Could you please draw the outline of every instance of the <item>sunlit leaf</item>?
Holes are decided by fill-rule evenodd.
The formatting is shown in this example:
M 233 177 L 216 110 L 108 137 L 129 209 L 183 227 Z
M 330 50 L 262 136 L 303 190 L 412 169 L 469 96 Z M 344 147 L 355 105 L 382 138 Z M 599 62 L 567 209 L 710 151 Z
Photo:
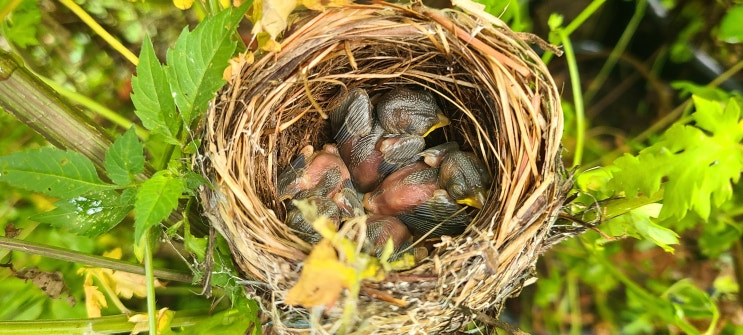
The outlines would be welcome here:
M 122 221 L 133 208 L 135 189 L 129 189 L 120 194 L 113 191 L 91 193 L 81 196 L 57 201 L 53 210 L 32 216 L 30 219 L 40 222 L 47 223 L 80 235 L 93 237 L 105 233 Z
M 679 219 L 684 217 L 690 209 L 706 220 L 713 206 L 717 207 L 732 197 L 732 184 L 737 182 L 743 169 L 743 154 L 740 149 L 740 142 L 743 137 L 743 128 L 739 125 L 740 117 L 740 107 L 735 99 L 731 99 L 724 105 L 694 95 L 696 112 L 692 115 L 697 124 L 675 124 L 664 133 L 660 141 L 640 152 L 638 156 L 626 155 L 615 160 L 612 170 L 613 178 L 610 184 L 617 190 L 623 191 L 627 197 L 634 197 L 640 194 L 649 195 L 658 191 L 662 184 L 665 190 L 664 205 L 660 215 L 661 219 L 672 218 Z
M 679 243 L 678 235 L 670 229 L 663 227 L 654 222 L 653 218 L 657 217 L 662 205 L 653 203 L 630 211 L 606 222 L 601 227 L 602 231 L 612 236 L 623 236 L 627 235 L 652 241 L 667 252 L 672 252 L 675 250 L 670 245 Z
M 92 162 L 86 157 L 78 152 L 68 151 L 52 148 L 40 148 L 40 149 L 14 153 L 9 155 L 0 157 L 0 181 L 18 187 L 56 197 L 73 198 L 92 191 L 103 191 L 115 188 L 115 186 L 103 182 L 99 177 Z

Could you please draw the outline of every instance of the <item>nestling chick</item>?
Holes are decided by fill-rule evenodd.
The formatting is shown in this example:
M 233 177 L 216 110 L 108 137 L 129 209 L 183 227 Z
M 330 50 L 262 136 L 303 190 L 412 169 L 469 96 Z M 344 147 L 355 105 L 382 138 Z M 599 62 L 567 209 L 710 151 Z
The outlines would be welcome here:
M 333 144 L 326 144 L 321 151 L 315 152 L 313 147 L 309 145 L 303 148 L 298 156 L 292 160 L 290 164 L 279 176 L 277 182 L 277 191 L 279 200 L 295 199 L 298 193 L 311 190 L 315 188 L 322 182 L 324 183 L 323 188 L 328 196 L 332 196 L 343 188 L 347 180 L 350 180 L 350 174 L 348 168 L 339 155 L 337 147 Z
M 444 115 L 436 103 L 433 94 L 427 91 L 414 91 L 403 88 L 399 88 L 391 91 L 383 95 L 377 103 L 376 108 L 377 117 L 381 125 L 388 133 L 417 135 L 425 137 L 431 132 L 436 129 L 450 124 L 450 120 Z
M 426 234 L 430 237 L 438 237 L 444 235 L 456 235 L 462 233 L 471 220 L 467 214 L 463 211 L 461 206 L 448 196 L 446 191 L 439 188 L 438 182 L 439 176 L 439 169 L 430 167 L 422 162 L 417 162 L 395 172 L 388 177 L 372 192 L 365 194 L 363 201 L 364 207 L 371 213 L 396 216 L 408 227 L 415 236 L 420 236 Z
M 289 208 L 285 222 L 287 226 L 291 228 L 300 238 L 309 243 L 314 244 L 318 243 L 323 238 L 314 228 L 311 221 L 307 220 L 299 209 L 292 204 Z M 341 214 L 339 209 L 332 199 L 317 194 L 313 194 L 303 198 L 316 207 L 317 211 L 317 216 L 324 216 L 329 218 L 332 223 L 336 226 L 336 230 L 340 226 L 341 218 Z
M 376 215 L 372 215 L 366 220 L 367 230 L 367 236 L 372 245 L 372 254 L 380 258 L 385 245 L 389 239 L 392 239 L 393 247 L 393 253 L 391 259 L 395 259 L 399 253 L 411 245 L 412 236 L 406 226 L 398 219 L 392 216 Z
M 439 186 L 447 191 L 448 193 L 457 203 L 481 209 L 486 201 L 488 190 L 492 181 L 490 174 L 483 162 L 472 153 L 460 151 L 458 145 L 454 142 L 448 142 L 426 150 L 419 155 L 424 157 L 424 161 L 431 166 L 439 168 Z
M 331 126 L 338 144 L 341 157 L 348 165 L 352 181 L 356 189 L 361 192 L 367 192 L 377 186 L 382 179 L 400 167 L 411 162 L 420 151 L 424 149 L 425 143 L 422 137 L 403 134 L 385 134 L 384 129 L 378 124 L 373 113 L 373 108 L 366 92 L 361 89 L 354 89 L 348 93 L 341 106 L 331 113 Z
M 372 191 L 364 195 L 363 200 L 364 208 L 371 213 L 386 215 L 396 216 L 406 212 L 411 211 L 416 207 L 429 199 L 438 187 L 438 168 L 432 168 L 421 162 L 418 162 L 404 167 L 388 176 L 379 186 Z
M 415 236 L 439 237 L 443 235 L 453 236 L 462 234 L 467 226 L 472 220 L 470 216 L 465 212 L 463 207 L 454 201 L 444 189 L 436 189 L 429 199 L 410 211 L 399 215 L 398 218 L 410 228 Z

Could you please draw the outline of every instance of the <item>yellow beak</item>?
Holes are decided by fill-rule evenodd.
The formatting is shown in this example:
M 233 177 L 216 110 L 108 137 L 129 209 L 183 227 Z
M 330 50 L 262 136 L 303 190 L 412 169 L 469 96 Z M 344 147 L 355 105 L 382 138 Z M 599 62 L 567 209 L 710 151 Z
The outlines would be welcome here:
M 443 113 L 439 112 L 437 114 L 439 121 L 426 131 L 422 136 L 424 137 L 436 129 L 449 125 L 451 122 Z

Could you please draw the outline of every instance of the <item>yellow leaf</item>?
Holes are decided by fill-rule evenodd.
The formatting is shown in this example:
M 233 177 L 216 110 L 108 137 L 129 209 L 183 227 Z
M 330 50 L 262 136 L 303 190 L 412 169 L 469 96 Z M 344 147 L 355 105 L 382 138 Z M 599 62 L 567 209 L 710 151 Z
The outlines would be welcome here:
M 107 302 L 105 297 L 102 292 L 99 291 L 97 286 L 90 285 L 88 284 L 84 284 L 85 302 L 87 314 L 89 318 L 101 317 L 101 309 L 107 307 Z
M 233 80 L 233 76 L 240 74 L 241 70 L 244 66 L 252 64 L 254 61 L 254 54 L 249 51 L 244 53 L 239 53 L 237 57 L 234 57 L 229 60 L 229 66 L 224 70 L 223 75 L 223 80 L 230 82 Z
M 130 299 L 134 296 L 141 297 L 146 297 L 146 280 L 145 276 L 121 271 L 114 271 L 113 273 L 107 274 L 112 286 L 115 290 L 116 294 L 121 297 L 126 299 Z M 155 279 L 154 283 L 156 287 L 163 287 L 162 283 Z
M 195 0 L 173 0 L 174 5 L 178 8 L 182 10 L 184 10 L 189 9 L 192 5 L 194 1 Z
M 176 313 L 167 309 L 169 308 L 163 308 L 158 311 L 157 316 L 157 327 L 158 333 L 163 333 L 170 328 L 170 325 Z M 140 314 L 135 314 L 128 318 L 128 322 L 135 324 L 132 330 L 131 334 L 139 334 L 140 332 L 149 331 L 148 316 L 145 312 Z
M 254 9 L 261 11 L 256 15 L 259 15 L 259 20 L 254 20 L 255 24 L 252 31 L 254 35 L 260 32 L 267 32 L 270 36 L 272 40 L 275 40 L 283 30 L 287 27 L 289 14 L 297 7 L 297 0 L 258 0 L 253 3 Z
M 346 267 L 343 263 L 339 262 L 335 251 L 328 239 L 324 239 L 316 245 L 305 261 L 301 275 L 296 285 L 289 290 L 286 297 L 285 302 L 290 305 L 300 305 L 304 307 L 327 306 L 332 306 L 337 300 L 343 288 L 348 287 L 350 283 L 355 277 L 353 269 Z
M 122 255 L 122 249 L 117 247 L 117 248 L 114 249 L 110 251 L 106 252 L 103 253 L 103 257 L 111 258 L 116 259 L 121 259 Z

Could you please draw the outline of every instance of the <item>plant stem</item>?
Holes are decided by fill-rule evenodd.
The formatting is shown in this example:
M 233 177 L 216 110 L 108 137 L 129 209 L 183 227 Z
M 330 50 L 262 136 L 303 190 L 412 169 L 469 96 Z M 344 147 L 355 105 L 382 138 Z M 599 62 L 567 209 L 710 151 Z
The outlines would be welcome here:
M 578 281 L 574 272 L 568 272 L 567 280 L 566 284 L 567 288 L 567 293 L 569 302 L 570 310 L 570 335 L 580 335 L 582 330 L 582 320 L 581 315 L 580 297 L 578 285 Z
M 23 1 L 21 0 L 11 0 L 10 2 L 6 4 L 3 8 L 0 8 L 0 21 L 5 21 L 6 17 Z
M 566 36 L 570 35 L 576 30 L 589 18 L 603 5 L 606 0 L 594 0 L 570 23 L 567 27 L 563 28 Z M 554 56 L 554 53 L 550 52 L 545 52 L 541 60 L 547 65 Z M 549 41 L 555 43 L 565 41 L 561 37 L 562 41 Z
M 105 316 L 96 318 L 78 319 L 67 319 L 24 321 L 0 321 L 0 334 L 56 335 L 57 334 L 103 334 L 126 333 L 132 332 L 136 324 L 129 321 L 127 315 L 118 315 L 114 316 Z M 196 325 L 204 322 L 214 315 L 213 311 L 197 310 L 177 311 L 170 324 L 171 327 L 186 327 Z M 235 313 L 230 310 L 226 313 Z
M 586 90 L 584 98 L 586 104 L 590 104 L 594 97 L 605 81 L 626 49 L 628 45 L 635 33 L 639 24 L 644 16 L 647 6 L 647 0 L 637 0 L 635 11 L 629 22 L 617 43 L 597 75 Z
M 101 26 L 83 9 L 72 0 L 59 0 L 63 5 L 69 9 L 76 15 L 115 50 L 134 65 L 138 65 L 138 57 L 124 46 L 123 44 Z
M 136 274 L 145 275 L 145 270 L 142 266 L 115 259 L 99 256 L 90 255 L 79 252 L 53 246 L 45 245 L 33 242 L 14 239 L 4 237 L 0 237 L 0 248 L 6 248 L 11 250 L 29 253 L 60 260 L 76 263 L 83 264 L 87 266 L 107 268 L 114 270 L 127 272 Z M 154 276 L 160 279 L 190 283 L 192 282 L 192 276 L 171 270 L 153 270 Z
M 563 44 L 569 71 L 571 82 L 571 87 L 573 94 L 574 106 L 576 122 L 576 142 L 573 159 L 573 167 L 577 166 L 581 164 L 584 146 L 585 136 L 585 116 L 580 77 L 574 51 L 569 37 L 565 30 L 560 29 L 558 32 Z
M 60 148 L 74 149 L 89 158 L 100 168 L 104 166 L 105 153 L 113 140 L 87 116 L 64 100 L 52 89 L 19 63 L 10 53 L 0 50 L 0 107 L 33 129 L 51 143 Z
M 734 270 L 734 274 L 739 288 L 737 293 L 739 301 L 743 302 L 743 284 L 743 246 L 740 237 L 733 245 L 731 252 L 733 260 Z
M 155 289 L 154 285 L 153 264 L 152 265 L 153 255 L 151 237 L 152 228 L 150 228 L 145 234 L 143 238 L 144 244 L 144 254 L 145 276 L 147 295 L 147 306 L 149 329 L 149 334 L 157 335 L 157 315 Z

